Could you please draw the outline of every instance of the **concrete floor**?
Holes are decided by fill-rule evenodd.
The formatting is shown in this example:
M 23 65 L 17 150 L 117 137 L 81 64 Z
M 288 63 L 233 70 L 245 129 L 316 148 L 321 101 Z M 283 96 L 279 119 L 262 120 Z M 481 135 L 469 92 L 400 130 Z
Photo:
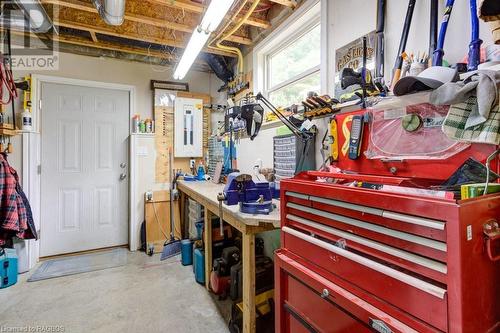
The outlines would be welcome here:
M 14 286 L 0 290 L 0 332 L 15 332 L 8 327 L 45 326 L 61 326 L 65 332 L 190 332 L 228 332 L 227 326 L 220 315 L 214 302 L 203 286 L 195 282 L 191 266 L 181 266 L 179 256 L 163 262 L 159 262 L 159 255 L 149 257 L 140 252 L 129 252 L 127 266 L 34 282 L 25 282 L 31 273 L 20 275 L 20 281 Z

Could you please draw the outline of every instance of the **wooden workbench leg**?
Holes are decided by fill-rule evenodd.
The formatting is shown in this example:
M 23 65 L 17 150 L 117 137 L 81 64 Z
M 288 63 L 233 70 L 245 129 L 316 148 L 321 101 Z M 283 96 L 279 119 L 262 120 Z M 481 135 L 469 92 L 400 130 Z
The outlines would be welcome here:
M 242 255 L 243 267 L 243 287 L 242 285 L 243 293 L 243 333 L 255 333 L 256 329 L 256 319 L 255 296 L 255 234 L 243 233 L 242 245 L 243 251 Z
M 212 214 L 205 206 L 204 211 L 204 239 L 205 261 L 205 285 L 207 290 L 210 290 L 210 285 L 209 283 L 210 279 L 210 275 L 212 268 Z

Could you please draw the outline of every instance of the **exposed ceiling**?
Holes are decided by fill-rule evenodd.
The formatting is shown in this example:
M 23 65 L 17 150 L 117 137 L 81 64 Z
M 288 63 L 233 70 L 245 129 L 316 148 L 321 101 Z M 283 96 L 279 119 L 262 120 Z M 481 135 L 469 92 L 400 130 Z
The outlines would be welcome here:
M 156 65 L 173 66 L 178 62 L 193 30 L 199 23 L 210 0 L 126 0 L 125 20 L 121 26 L 111 26 L 106 24 L 98 14 L 96 9 L 90 0 L 40 0 L 48 13 L 52 13 L 54 24 L 58 27 L 59 35 L 49 36 L 59 42 L 61 51 L 81 54 L 98 55 L 152 63 Z M 272 28 L 271 20 L 276 14 L 285 11 L 291 12 L 300 1 L 292 0 L 261 0 L 253 13 L 236 32 L 224 42 L 224 44 L 243 48 L 252 46 L 253 42 L 251 36 L 261 35 Z M 256 0 L 237 0 L 223 22 L 220 27 L 230 26 L 240 20 L 250 5 Z M 213 48 L 205 48 L 204 51 L 230 58 L 236 57 L 233 53 Z M 208 70 L 208 66 L 201 60 L 197 60 L 195 65 L 201 70 Z M 242 6 L 244 2 L 248 2 L 241 12 L 235 16 L 235 11 Z

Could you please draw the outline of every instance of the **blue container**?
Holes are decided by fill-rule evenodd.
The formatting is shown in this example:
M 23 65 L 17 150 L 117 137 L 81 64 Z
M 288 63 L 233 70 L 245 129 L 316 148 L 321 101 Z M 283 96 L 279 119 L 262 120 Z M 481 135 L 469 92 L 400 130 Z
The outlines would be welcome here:
M 201 239 L 202 237 L 203 230 L 204 226 L 204 220 L 200 220 L 200 221 L 195 223 L 195 225 L 197 233 L 197 239 Z
M 196 282 L 200 283 L 201 284 L 205 284 L 205 264 L 204 259 L 205 261 L 204 255 L 204 251 L 200 249 L 195 249 L 194 252 L 194 262 L 195 278 Z
M 8 287 L 17 283 L 18 267 L 18 260 L 17 255 L 15 249 L 0 249 L 0 288 L 4 288 Z
M 191 240 L 187 239 L 183 239 L 185 240 L 181 240 L 181 261 L 182 265 L 186 266 L 188 265 L 192 265 L 193 261 L 193 254 L 192 252 L 193 248 Z

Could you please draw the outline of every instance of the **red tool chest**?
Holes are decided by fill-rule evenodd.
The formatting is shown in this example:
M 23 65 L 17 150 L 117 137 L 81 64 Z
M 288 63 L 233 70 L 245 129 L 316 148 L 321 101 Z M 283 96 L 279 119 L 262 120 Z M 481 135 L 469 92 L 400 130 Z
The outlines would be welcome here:
M 400 174 L 378 171 L 383 163 L 362 159 L 357 166 L 359 173 L 350 175 L 318 172 L 304 172 L 291 179 L 281 181 L 281 210 L 282 244 L 275 257 L 276 332 L 353 332 L 441 332 L 464 333 L 500 332 L 500 240 L 488 236 L 484 227 L 500 220 L 500 194 L 492 194 L 462 201 L 428 196 L 402 194 L 325 182 L 325 178 L 354 180 L 398 185 L 410 179 L 423 178 L 432 171 L 423 162 L 399 164 Z M 429 177 L 430 183 L 448 177 L 470 155 L 483 162 L 495 148 L 491 146 L 475 146 L 461 153 L 451 161 L 433 161 L 433 167 L 444 166 Z
M 482 228 L 485 223 L 500 218 L 500 195 L 489 195 L 465 201 L 457 201 L 405 195 L 317 182 L 311 173 L 281 183 L 282 199 L 282 248 L 276 255 L 277 332 L 370 332 L 375 327 L 381 332 L 497 332 L 500 328 L 500 262 L 488 256 L 486 247 L 499 246 L 486 241 Z

